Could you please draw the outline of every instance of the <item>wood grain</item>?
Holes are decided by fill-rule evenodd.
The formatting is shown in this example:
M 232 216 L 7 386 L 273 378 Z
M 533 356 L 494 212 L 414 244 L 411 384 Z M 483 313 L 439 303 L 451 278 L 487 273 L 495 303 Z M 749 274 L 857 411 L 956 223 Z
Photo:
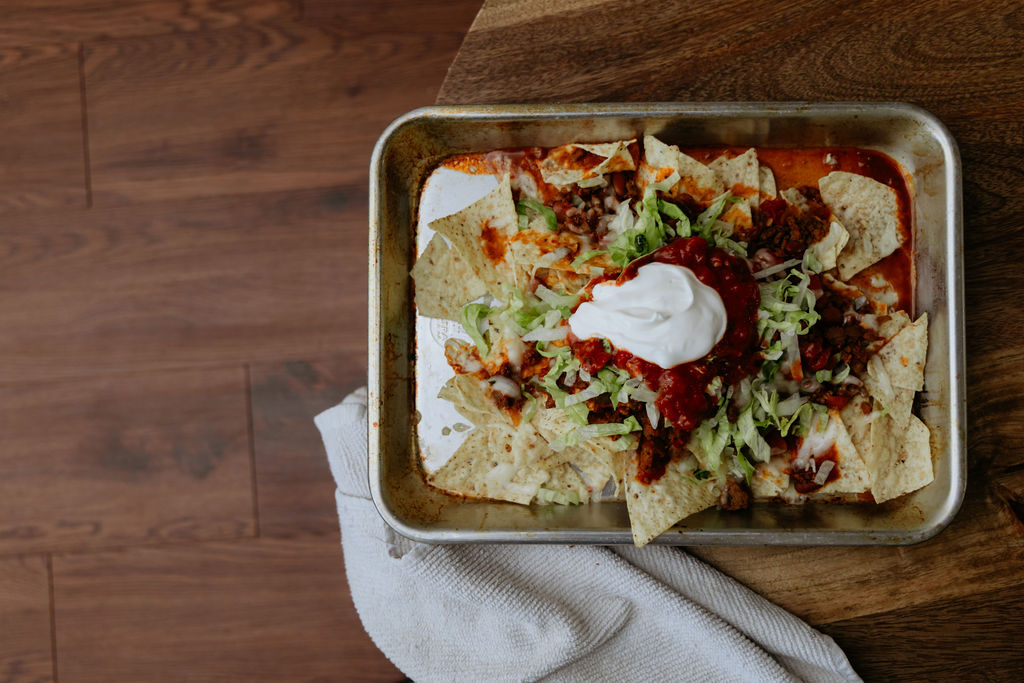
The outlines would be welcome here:
M 248 193 L 338 185 L 366 187 L 367 165 L 373 142 L 391 119 L 413 107 L 430 103 L 462 32 L 456 27 L 426 31 L 412 30 L 421 11 L 419 2 L 405 9 L 403 22 L 361 21 L 355 28 L 345 21 L 247 23 L 228 29 L 133 38 L 87 45 L 85 57 L 93 195 L 96 206 L 243 192 Z M 438 3 L 425 3 L 425 12 Z
M 269 364 L 255 364 L 251 369 L 251 396 L 255 465 L 261 536 L 291 536 L 299 534 L 321 534 L 337 537 L 338 522 L 334 496 L 334 487 L 319 434 L 312 420 L 314 415 L 340 402 L 346 394 L 366 382 L 366 359 L 360 355 L 315 362 L 299 361 Z
M 994 681 L 1017 682 L 1024 667 L 1024 648 L 1020 648 L 1019 637 L 1024 631 L 1024 620 L 1020 608 L 1024 598 L 1024 585 L 992 592 L 981 592 L 957 599 L 940 601 L 918 608 L 893 610 L 884 614 L 834 623 L 822 629 L 833 636 L 858 666 L 858 672 L 865 680 L 904 681 Z
M 59 677 L 67 681 L 135 680 L 148 682 L 193 680 L 296 681 L 300 680 L 397 681 L 403 676 L 380 654 L 360 627 L 344 581 L 341 551 L 336 538 L 324 538 L 299 541 L 260 540 L 61 556 L 54 557 L 54 573 Z
M 74 45 L 52 45 L 33 47 L 11 47 L 0 43 L 0 177 L 0 212 L 34 209 L 46 209 L 86 205 L 87 192 L 85 174 L 78 48 Z
M 987 492 L 983 480 L 971 484 L 965 503 L 953 524 L 932 541 L 905 547 L 837 548 L 778 548 L 716 547 L 690 548 L 691 552 L 751 587 L 775 603 L 818 625 L 956 598 L 1017 586 L 1024 581 L 1024 526 L 1004 500 Z
M 298 9 L 296 0 L 85 0 L 4 0 L 3 19 L 0 23 L 0 44 L 26 45 L 101 40 L 116 37 L 149 35 L 218 29 L 233 26 L 243 22 L 298 16 Z
M 128 375 L 68 381 L 20 383 L 0 387 L 0 433 L 4 434 L 0 463 L 0 553 L 77 549 L 130 544 L 246 536 L 254 531 L 244 378 L 241 368 Z
M 800 0 L 775 7 L 771 13 L 750 11 L 749 3 L 738 0 L 720 0 L 695 7 L 669 3 L 651 5 L 640 0 L 609 1 L 577 0 L 558 4 L 519 0 L 487 1 L 452 66 L 438 98 L 439 103 L 569 101 L 859 100 L 895 99 L 958 106 L 975 112 L 991 106 L 1006 107 L 1024 92 L 1018 73 L 1024 59 L 1017 47 L 1021 30 L 1021 5 L 1007 0 L 967 1 L 899 6 L 880 0 L 838 5 L 827 0 Z
M 51 622 L 49 606 L 49 572 L 46 558 L 41 555 L 0 559 L 0 679 L 6 683 L 21 683 L 52 681 L 53 665 L 51 647 Z
M 534 0 L 488 0 L 467 36 L 438 97 L 438 103 L 651 101 L 896 100 L 918 103 L 941 117 L 958 140 L 963 164 L 966 288 L 969 486 L 966 501 L 954 524 L 932 541 L 906 548 L 695 548 L 691 551 L 835 636 L 868 680 L 1020 680 L 1019 607 L 1024 571 L 1024 326 L 1010 307 L 1024 285 L 1024 226 L 1024 79 L 1019 78 L 1024 66 L 1024 6 L 1007 0 L 896 5 L 879 0 L 840 4 L 823 0 L 805 0 L 773 6 L 770 14 L 739 0 L 719 0 L 698 5 L 591 0 L 545 3 Z
M 244 362 L 248 360 L 319 356 L 343 350 L 360 359 L 365 355 L 366 238 L 364 229 L 366 198 L 361 186 L 342 187 L 252 196 L 227 197 L 75 213 L 34 214 L 0 224 L 0 265 L 6 296 L 0 298 L 0 316 L 6 328 L 0 338 L 0 363 L 7 379 L 85 375 L 142 368 L 161 368 Z

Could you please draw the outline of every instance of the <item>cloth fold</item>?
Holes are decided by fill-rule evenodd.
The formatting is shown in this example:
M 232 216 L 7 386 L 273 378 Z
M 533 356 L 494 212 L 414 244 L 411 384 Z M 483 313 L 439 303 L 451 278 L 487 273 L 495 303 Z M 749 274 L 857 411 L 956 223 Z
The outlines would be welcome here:
M 366 438 L 366 391 L 362 388 L 316 418 L 338 488 L 336 496 L 347 577 L 359 616 L 375 644 L 408 676 L 418 682 L 461 680 L 516 681 L 686 680 L 715 681 L 860 681 L 841 649 L 828 637 L 711 567 L 676 548 L 660 546 L 427 545 L 401 537 L 383 522 L 368 495 Z

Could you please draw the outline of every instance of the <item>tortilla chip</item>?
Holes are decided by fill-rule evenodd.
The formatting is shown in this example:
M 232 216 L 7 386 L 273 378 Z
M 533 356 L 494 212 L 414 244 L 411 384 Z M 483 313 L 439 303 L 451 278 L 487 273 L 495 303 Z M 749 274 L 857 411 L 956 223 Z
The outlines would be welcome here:
M 581 237 L 568 231 L 552 232 L 545 227 L 541 230 L 528 229 L 520 231 L 510 239 L 509 248 L 516 285 L 521 291 L 529 289 L 530 282 L 539 265 L 547 263 L 545 267 L 568 271 L 574 271 L 571 263 L 575 256 L 581 249 Z M 560 251 L 564 254 L 559 259 L 549 263 L 550 258 L 544 259 L 546 255 L 554 254 Z
M 927 312 L 915 322 L 902 328 L 887 344 L 880 349 L 877 355 L 884 365 L 889 376 L 889 380 L 893 387 L 907 389 L 917 393 L 923 389 L 923 377 L 928 341 L 928 325 Z
M 878 330 L 878 335 L 885 340 L 891 339 L 912 322 L 909 317 L 904 311 L 897 310 L 890 311 L 884 315 L 879 317 Z
M 871 478 L 866 463 L 856 448 L 839 412 L 832 410 L 830 414 L 830 420 L 834 426 L 836 461 L 840 474 L 839 478 L 824 485 L 816 492 L 820 494 L 858 493 L 868 490 L 871 483 Z
M 570 295 L 575 294 L 581 290 L 591 280 L 591 275 L 550 268 L 537 269 L 536 276 L 539 282 L 540 282 L 550 289 L 557 291 L 561 290 Z
M 669 463 L 663 476 L 649 485 L 644 485 L 636 479 L 637 469 L 637 458 L 630 458 L 626 474 L 626 500 L 635 546 L 645 545 L 682 519 L 714 505 L 719 497 L 720 485 L 717 479 L 709 479 L 699 482 L 693 478 L 693 472 L 700 467 L 695 457 L 687 456 Z
M 459 321 L 463 305 L 487 293 L 487 288 L 463 259 L 451 249 L 440 235 L 435 234 L 415 263 L 411 273 L 415 281 L 415 300 L 418 311 L 422 316 Z
M 911 416 L 906 428 L 897 432 L 891 429 L 885 429 L 881 436 L 890 456 L 883 462 L 878 462 L 871 490 L 876 502 L 881 503 L 904 494 L 914 491 L 931 483 L 934 477 L 931 455 L 929 428 L 915 416 Z
M 508 501 L 528 505 L 535 497 L 538 489 L 549 477 L 549 471 L 555 463 L 550 462 L 553 453 L 528 424 L 515 430 L 499 423 L 470 431 L 464 441 L 445 465 L 427 479 L 431 485 L 451 493 L 472 497 Z
M 848 242 L 849 234 L 839 222 L 832 220 L 828 234 L 819 241 L 812 245 L 812 253 L 822 266 L 822 270 L 830 270 L 836 267 L 839 255 Z
M 610 479 L 616 480 L 614 496 L 622 495 L 622 491 L 619 461 L 630 456 L 632 452 L 624 452 L 616 441 L 609 437 L 597 437 L 566 448 L 560 454 L 561 459 L 573 465 L 578 469 L 587 485 L 595 493 L 599 493 Z M 569 432 L 576 426 L 561 409 L 554 408 L 537 410 L 532 423 L 540 435 L 549 443 Z
M 766 166 L 761 165 L 758 170 L 759 178 L 759 189 L 761 197 L 774 198 L 777 196 L 777 188 L 775 178 L 771 169 Z
M 673 172 L 679 173 L 681 179 L 670 190 L 668 194 L 676 195 L 685 193 L 706 204 L 710 202 L 725 190 L 724 184 L 713 171 L 702 163 L 680 152 L 678 146 L 668 146 L 652 136 L 645 136 L 644 141 L 645 157 L 637 172 L 637 182 L 641 191 L 649 184 L 666 178 Z
M 514 427 L 513 420 L 508 412 L 497 407 L 489 395 L 487 383 L 469 374 L 457 374 L 448 380 L 438 393 L 438 398 L 450 401 L 457 412 L 477 427 L 488 427 L 492 425 L 506 426 L 510 428 Z
M 862 458 L 870 451 L 871 445 L 870 423 L 867 418 L 873 411 L 871 398 L 856 396 L 839 412 L 840 417 L 852 443 Z
M 447 238 L 460 257 L 493 296 L 500 297 L 503 284 L 515 285 L 514 261 L 509 248 L 510 238 L 518 233 L 518 219 L 512 197 L 508 176 L 506 174 L 492 192 L 459 212 L 432 222 L 430 227 Z
M 712 161 L 708 166 L 718 177 L 725 187 L 731 191 L 734 196 L 748 198 L 755 207 L 758 203 L 760 190 L 760 173 L 756 151 L 752 147 L 742 154 L 731 159 L 721 156 Z
M 790 477 L 787 472 L 788 464 L 786 457 L 774 457 L 766 463 L 758 463 L 755 467 L 755 472 L 751 478 L 750 487 L 754 498 L 772 498 L 780 496 L 788 489 Z
M 546 158 L 540 162 L 539 167 L 542 177 L 545 182 L 558 187 L 567 187 L 588 178 L 594 178 L 611 172 L 635 169 L 635 164 L 628 145 L 635 143 L 635 139 L 615 142 L 592 144 L 570 144 L 552 149 Z M 577 148 L 606 159 L 593 168 L 580 168 L 573 163 Z
M 732 226 L 744 228 L 751 228 L 753 225 L 751 207 L 751 200 L 747 198 L 738 197 L 735 201 L 731 202 L 721 217 L 721 220 L 732 224 Z
M 569 463 L 564 463 L 553 468 L 548 479 L 543 483 L 543 488 L 554 491 L 569 494 L 576 494 L 580 504 L 588 504 L 591 499 L 591 491 L 580 475 Z M 548 503 L 538 497 L 537 503 L 543 505 Z
M 830 208 L 850 234 L 849 243 L 840 255 L 838 266 L 840 278 L 845 280 L 895 251 L 904 240 L 900 231 L 897 194 L 892 188 L 868 177 L 847 172 L 835 171 L 819 180 L 819 186 L 824 203 Z
M 795 188 L 787 188 L 781 192 L 781 196 L 789 204 L 797 208 L 802 212 L 807 211 L 810 207 L 807 199 L 800 191 Z

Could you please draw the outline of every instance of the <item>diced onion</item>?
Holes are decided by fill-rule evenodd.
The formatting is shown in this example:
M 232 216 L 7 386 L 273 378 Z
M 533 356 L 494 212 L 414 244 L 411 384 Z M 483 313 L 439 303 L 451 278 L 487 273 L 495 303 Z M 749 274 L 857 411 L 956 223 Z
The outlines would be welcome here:
M 541 256 L 536 259 L 533 269 L 533 274 L 540 268 L 545 268 L 549 267 L 569 254 L 569 247 L 562 247 Z
M 539 327 L 529 332 L 521 338 L 525 342 L 533 342 L 537 341 L 546 342 L 556 341 L 565 339 L 568 335 L 569 327 L 564 325 L 551 329 L 547 329 Z
M 823 461 L 814 478 L 814 482 L 820 486 L 825 484 L 829 475 L 834 468 L 834 462 L 830 460 Z
M 510 379 L 501 375 L 496 375 L 489 378 L 488 382 L 494 390 L 510 398 L 517 399 L 521 396 L 521 391 L 519 385 Z
M 801 259 L 792 259 L 777 265 L 765 268 L 753 274 L 756 279 L 762 279 L 766 278 L 795 266 L 801 264 Z
M 645 405 L 648 418 L 651 424 L 652 428 L 657 429 L 659 424 L 660 414 L 654 402 L 647 402 Z

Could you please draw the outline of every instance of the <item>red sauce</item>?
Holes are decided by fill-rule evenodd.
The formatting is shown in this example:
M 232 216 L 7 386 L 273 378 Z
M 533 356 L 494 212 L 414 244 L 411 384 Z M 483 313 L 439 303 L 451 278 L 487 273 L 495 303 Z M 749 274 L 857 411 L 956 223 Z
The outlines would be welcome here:
M 571 342 L 571 346 L 574 354 L 580 361 L 582 369 L 592 374 L 597 373 L 600 369 L 604 368 L 613 357 L 613 351 L 609 351 L 605 346 L 605 342 L 600 339 L 593 338 L 584 340 Z
M 800 470 L 792 468 L 787 469 L 795 490 L 801 494 L 809 494 L 838 479 L 841 475 L 838 463 L 838 455 L 835 445 L 826 452 L 813 458 L 816 465 L 815 469 Z M 831 461 L 833 465 L 824 482 L 819 484 L 815 480 L 817 472 L 825 461 Z
M 899 225 L 905 241 L 897 251 L 861 272 L 850 283 L 868 290 L 872 274 L 879 274 L 893 286 L 898 300 L 896 308 L 913 313 L 914 254 L 912 205 L 907 177 L 897 162 L 887 155 L 875 150 L 852 148 L 819 147 L 815 148 L 756 148 L 759 162 L 771 168 L 779 190 L 803 186 L 818 187 L 819 179 L 834 171 L 843 171 L 867 176 L 893 188 L 897 193 L 899 212 Z M 686 148 L 683 152 L 705 163 L 709 162 L 723 154 L 733 158 L 746 151 L 746 147 Z M 772 206 L 770 200 L 761 204 L 761 211 Z
M 506 238 L 488 223 L 481 230 L 480 241 L 482 250 L 485 255 L 492 263 L 497 264 L 501 263 L 504 259 L 506 251 Z
M 630 264 L 616 279 L 620 284 L 636 276 L 638 269 L 647 263 L 656 262 L 679 265 L 689 268 L 701 282 L 718 292 L 726 309 L 727 325 L 725 334 L 708 355 L 701 359 L 666 369 L 635 356 L 624 350 L 615 350 L 613 356 L 600 340 L 575 341 L 572 345 L 574 353 L 588 372 L 596 372 L 614 358 L 614 364 L 626 370 L 634 377 L 643 377 L 647 386 L 659 394 L 655 404 L 666 421 L 681 431 L 691 431 L 714 410 L 715 404 L 706 389 L 714 377 L 721 376 L 726 386 L 756 372 L 758 360 L 756 321 L 760 299 L 758 286 L 745 261 L 721 249 L 712 247 L 701 237 L 675 238 L 666 245 Z M 650 483 L 664 470 L 669 454 L 664 452 L 663 458 L 656 458 L 637 475 L 641 482 Z M 590 284 L 589 293 L 595 283 L 611 279 L 603 276 Z

